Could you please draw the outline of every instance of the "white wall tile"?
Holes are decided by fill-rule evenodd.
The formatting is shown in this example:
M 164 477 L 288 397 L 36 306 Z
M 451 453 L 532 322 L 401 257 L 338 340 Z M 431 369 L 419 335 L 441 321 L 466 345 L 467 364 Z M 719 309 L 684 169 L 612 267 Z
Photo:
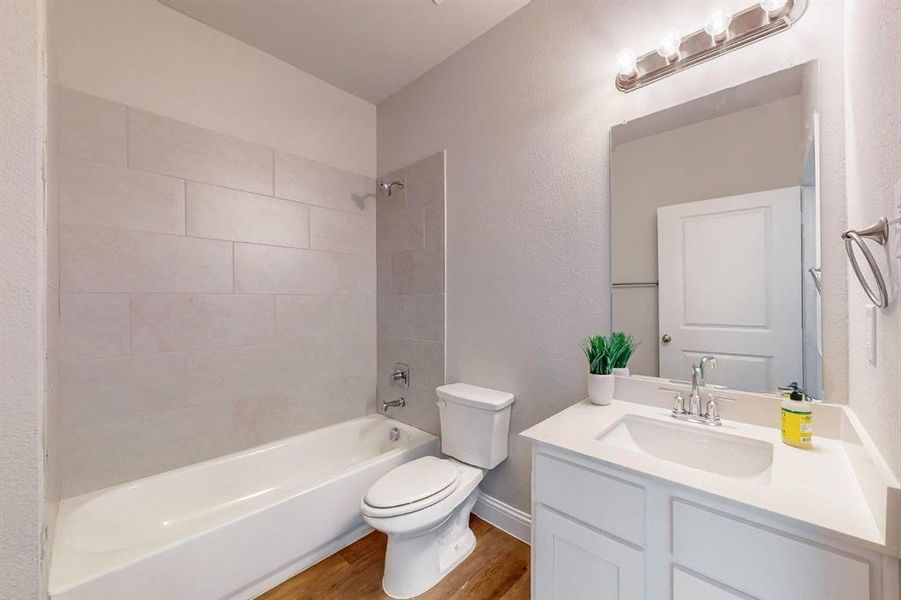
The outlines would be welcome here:
M 192 236 L 302 248 L 310 247 L 310 210 L 308 206 L 296 202 L 194 182 L 187 182 L 187 235 Z
M 147 476 L 171 469 L 223 455 L 235 449 L 231 427 L 231 413 L 227 410 L 212 410 L 210 406 L 189 406 L 182 408 L 155 411 L 136 417 L 121 418 L 114 422 L 102 421 L 79 427 L 65 427 L 61 433 L 60 453 L 61 491 L 63 497 L 69 497 Z
M 129 107 L 128 114 L 128 165 L 134 168 L 270 195 L 273 190 L 273 150 L 225 135 Z
M 376 338 L 376 305 L 374 296 L 331 296 L 314 295 L 310 296 L 276 296 L 276 334 L 279 341 L 313 341 L 328 342 L 332 340 L 354 338 Z
M 60 163 L 59 188 L 61 223 L 119 228 L 139 231 L 178 234 L 185 234 L 185 182 L 180 179 L 77 159 L 63 159 Z
M 239 293 L 274 294 L 373 294 L 375 290 L 375 275 L 374 258 L 348 254 L 311 250 L 288 249 L 246 244 L 235 244 L 235 291 Z
M 136 354 L 167 352 L 210 347 L 262 344 L 274 342 L 275 330 L 275 300 L 273 296 L 231 295 L 136 294 L 131 297 L 131 353 Z
M 424 236 L 426 248 L 432 248 L 443 247 L 445 244 L 445 203 L 442 201 L 435 201 L 427 203 L 423 206 L 424 216 Z
M 196 239 L 174 236 L 82 227 L 69 225 L 61 228 L 61 253 L 62 287 L 63 291 L 106 292 L 145 292 L 232 293 L 232 244 L 228 242 Z
M 271 344 L 263 345 L 197 350 L 189 352 L 187 361 L 188 379 L 188 394 L 193 402 L 225 401 L 239 398 L 260 397 L 294 387 L 302 379 L 304 364 L 300 361 L 304 354 L 299 344 Z
M 408 207 L 417 206 L 431 202 L 444 202 L 445 194 L 444 152 L 438 152 L 406 168 L 406 181 L 407 203 Z
M 275 155 L 275 196 L 334 209 L 357 213 L 375 213 L 375 183 L 372 178 L 352 173 L 308 159 L 295 156 L 276 150 Z
M 378 363 L 381 367 L 380 375 L 385 376 L 392 365 L 396 362 L 406 362 L 410 367 L 411 381 L 432 389 L 445 383 L 444 350 L 444 344 L 440 342 L 425 341 L 389 336 L 380 336 L 378 340 Z
M 62 404 L 62 421 L 66 427 L 80 427 L 149 415 L 157 412 L 183 407 L 186 397 L 185 355 L 180 353 L 170 353 L 145 356 L 134 356 L 92 360 L 67 361 L 62 364 L 61 383 L 64 400 Z
M 63 360 L 69 360 L 114 357 L 129 354 L 129 296 L 125 294 L 93 294 L 63 293 L 60 298 L 60 336 Z
M 443 247 L 430 249 L 399 253 L 391 256 L 391 286 L 393 291 L 398 294 L 429 294 L 444 293 L 444 280 L 445 272 Z
M 60 88 L 59 107 L 59 152 L 63 156 L 87 159 L 122 166 L 126 165 L 126 107 L 106 100 L 64 88 Z
M 363 214 L 357 214 L 341 211 L 312 207 L 310 211 L 310 248 L 354 253 L 371 256 L 375 254 L 376 242 L 376 221 L 371 215 Z
M 379 336 L 397 336 L 422 340 L 444 342 L 445 327 L 444 308 L 445 298 L 444 294 L 414 296 L 406 295 L 380 296 L 378 307 L 378 322 Z
M 378 225 L 377 238 L 377 249 L 380 256 L 388 255 L 406 251 L 421 249 L 425 248 L 423 206 L 407 207 L 403 200 L 403 196 L 393 193 L 391 198 L 380 198 L 377 219 Z

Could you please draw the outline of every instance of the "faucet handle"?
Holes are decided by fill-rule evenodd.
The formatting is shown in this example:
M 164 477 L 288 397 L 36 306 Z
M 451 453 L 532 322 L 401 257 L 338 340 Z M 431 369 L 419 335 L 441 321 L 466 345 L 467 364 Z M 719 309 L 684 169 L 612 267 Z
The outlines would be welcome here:
M 718 413 L 717 397 L 714 396 L 710 398 L 706 404 L 705 412 L 704 416 L 709 424 L 714 425 L 721 425 L 721 420 Z
M 673 415 L 680 415 L 685 414 L 684 397 L 681 391 L 677 391 L 677 392 L 674 398 L 674 403 L 672 411 Z

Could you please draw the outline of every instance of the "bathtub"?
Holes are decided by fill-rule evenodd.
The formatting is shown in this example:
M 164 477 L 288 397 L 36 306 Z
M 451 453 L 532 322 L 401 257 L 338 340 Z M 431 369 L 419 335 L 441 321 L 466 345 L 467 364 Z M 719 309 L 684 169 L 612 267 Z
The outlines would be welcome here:
M 194 600 L 254 597 L 372 531 L 359 515 L 359 501 L 370 485 L 395 466 L 422 456 L 439 453 L 437 437 L 379 415 L 359 418 L 240 452 L 65 500 L 60 503 L 50 574 L 51 600 Z M 399 441 L 388 439 L 391 428 L 400 430 Z

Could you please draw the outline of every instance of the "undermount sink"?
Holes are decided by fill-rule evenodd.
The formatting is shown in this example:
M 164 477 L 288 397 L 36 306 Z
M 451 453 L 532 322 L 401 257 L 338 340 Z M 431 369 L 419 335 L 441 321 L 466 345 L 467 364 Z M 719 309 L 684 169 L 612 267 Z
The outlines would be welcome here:
M 704 425 L 695 426 L 630 415 L 624 417 L 596 437 L 599 442 L 652 456 L 658 459 L 733 478 L 760 481 L 768 481 L 773 458 L 773 447 L 771 443 L 704 429 Z

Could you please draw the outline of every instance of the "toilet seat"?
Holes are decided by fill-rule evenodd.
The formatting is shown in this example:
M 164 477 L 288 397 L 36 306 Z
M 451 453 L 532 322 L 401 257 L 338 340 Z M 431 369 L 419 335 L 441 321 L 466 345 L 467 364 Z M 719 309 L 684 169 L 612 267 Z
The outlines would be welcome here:
M 403 515 L 430 507 L 451 495 L 458 488 L 461 478 L 461 472 L 453 461 L 440 459 L 432 456 L 427 456 L 399 466 L 380 478 L 370 489 L 364 497 L 361 506 L 364 514 L 374 517 L 386 517 Z

